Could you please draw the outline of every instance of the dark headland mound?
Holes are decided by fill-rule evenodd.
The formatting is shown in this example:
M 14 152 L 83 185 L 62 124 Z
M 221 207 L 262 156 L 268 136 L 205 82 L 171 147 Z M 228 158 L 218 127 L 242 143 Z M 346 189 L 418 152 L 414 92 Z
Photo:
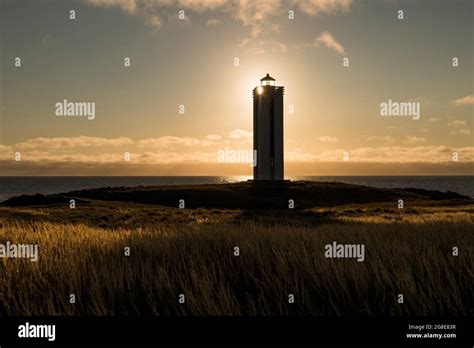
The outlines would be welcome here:
M 330 182 L 286 181 L 284 182 L 245 182 L 225 184 L 165 186 L 111 187 L 74 191 L 62 194 L 44 195 L 26 195 L 10 198 L 0 204 L 4 206 L 25 206 L 52 205 L 68 203 L 71 198 L 85 202 L 91 200 L 130 202 L 174 207 L 178 207 L 180 200 L 184 200 L 186 208 L 216 208 L 239 209 L 288 209 L 289 200 L 294 200 L 294 209 L 305 209 L 315 207 L 328 207 L 341 205 L 386 202 L 396 202 L 400 199 L 407 201 L 437 202 L 448 201 L 454 204 L 472 204 L 474 200 L 469 197 L 453 192 L 445 192 L 410 188 L 404 189 L 384 189 L 350 184 Z

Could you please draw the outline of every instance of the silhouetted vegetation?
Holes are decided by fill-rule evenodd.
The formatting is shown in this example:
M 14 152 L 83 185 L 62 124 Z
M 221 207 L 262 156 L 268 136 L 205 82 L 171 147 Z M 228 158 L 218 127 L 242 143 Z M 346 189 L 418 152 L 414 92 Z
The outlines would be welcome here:
M 39 243 L 39 261 L 35 263 L 25 259 L 0 259 L 0 314 L 7 315 L 292 315 L 412 315 L 473 314 L 474 302 L 472 277 L 474 250 L 466 246 L 474 246 L 473 221 L 473 205 L 410 206 L 401 212 L 393 202 L 310 209 L 295 211 L 254 211 L 203 209 L 182 209 L 121 202 L 88 201 L 74 209 L 61 205 L 21 208 L 0 208 L 0 240 L 21 243 Z M 324 245 L 335 241 L 342 243 L 364 243 L 367 257 L 363 263 L 352 259 L 328 259 L 324 257 Z M 178 304 L 178 296 L 182 292 L 186 297 L 186 304 Z M 405 304 L 397 303 L 397 294 L 404 294 Z M 69 304 L 69 294 L 76 294 L 76 304 Z M 452 256 L 453 245 L 460 248 L 459 256 Z M 295 304 L 288 303 L 288 294 L 295 294 Z M 131 247 L 130 256 L 123 255 L 125 246 Z M 235 246 L 240 247 L 240 256 L 233 256 Z

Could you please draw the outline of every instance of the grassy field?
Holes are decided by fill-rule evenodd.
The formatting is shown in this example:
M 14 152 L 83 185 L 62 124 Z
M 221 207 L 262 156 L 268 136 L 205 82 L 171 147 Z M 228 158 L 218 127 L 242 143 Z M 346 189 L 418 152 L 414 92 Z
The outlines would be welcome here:
M 39 262 L 23 259 L 0 259 L 0 315 L 331 315 L 452 315 L 474 314 L 474 242 L 472 205 L 457 206 L 417 207 L 401 211 L 393 208 L 393 204 L 338 207 L 287 212 L 244 212 L 236 210 L 198 209 L 181 209 L 120 203 L 97 202 L 84 208 L 73 210 L 62 207 L 0 208 L 0 243 L 39 243 Z M 324 246 L 334 241 L 341 243 L 365 243 L 366 258 L 363 263 L 353 259 L 329 259 L 324 257 Z M 459 246 L 459 256 L 452 256 L 452 246 Z M 69 294 L 76 294 L 76 304 L 69 303 Z M 185 304 L 178 303 L 178 294 L 185 294 Z M 397 303 L 397 294 L 404 294 L 404 304 Z M 124 247 L 131 247 L 131 256 L 124 256 Z M 294 294 L 294 303 L 288 303 L 288 294 Z M 235 246 L 240 247 L 240 256 L 234 256 Z

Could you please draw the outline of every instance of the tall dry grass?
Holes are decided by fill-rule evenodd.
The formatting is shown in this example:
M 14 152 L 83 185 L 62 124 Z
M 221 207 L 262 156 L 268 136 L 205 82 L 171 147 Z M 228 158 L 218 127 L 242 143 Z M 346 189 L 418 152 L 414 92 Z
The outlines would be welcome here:
M 108 230 L 80 224 L 61 224 L 46 222 L 17 222 L 0 218 L 0 242 L 38 243 L 40 250 L 39 261 L 35 263 L 25 259 L 0 259 L 0 313 L 4 315 L 286 315 L 413 315 L 474 314 L 473 278 L 474 242 L 472 217 L 465 214 L 457 216 L 415 216 L 399 221 L 389 221 L 376 217 L 313 227 L 280 224 L 275 226 L 247 221 L 240 224 L 161 226 L 154 228 L 120 229 Z M 342 243 L 365 243 L 366 258 L 363 263 L 353 259 L 328 259 L 324 257 L 324 245 L 335 241 Z M 186 297 L 186 304 L 178 304 L 178 296 L 182 292 Z M 452 256 L 452 246 L 459 246 L 460 256 Z M 397 294 L 404 294 L 405 304 L 397 303 Z M 131 246 L 131 256 L 124 256 L 124 246 Z M 295 304 L 288 304 L 289 293 L 295 294 Z M 76 294 L 76 304 L 70 304 L 68 296 Z M 240 256 L 233 256 L 234 246 L 240 247 Z

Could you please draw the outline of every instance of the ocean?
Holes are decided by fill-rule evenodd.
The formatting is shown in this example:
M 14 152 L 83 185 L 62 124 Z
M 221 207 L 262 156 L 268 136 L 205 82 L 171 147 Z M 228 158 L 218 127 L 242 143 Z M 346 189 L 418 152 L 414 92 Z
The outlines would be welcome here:
M 135 186 L 197 184 L 208 184 L 229 183 L 248 180 L 252 177 L 244 176 L 134 176 L 120 177 L 114 176 L 106 177 L 102 176 L 90 177 L 83 176 L 73 177 L 39 177 L 0 177 L 0 202 L 12 197 L 25 194 L 30 195 L 38 193 L 45 194 L 61 193 L 76 190 L 104 187 Z M 474 198 L 474 176 L 294 176 L 286 179 L 297 180 L 339 182 L 385 188 L 418 188 L 443 191 L 450 191 L 469 196 Z

